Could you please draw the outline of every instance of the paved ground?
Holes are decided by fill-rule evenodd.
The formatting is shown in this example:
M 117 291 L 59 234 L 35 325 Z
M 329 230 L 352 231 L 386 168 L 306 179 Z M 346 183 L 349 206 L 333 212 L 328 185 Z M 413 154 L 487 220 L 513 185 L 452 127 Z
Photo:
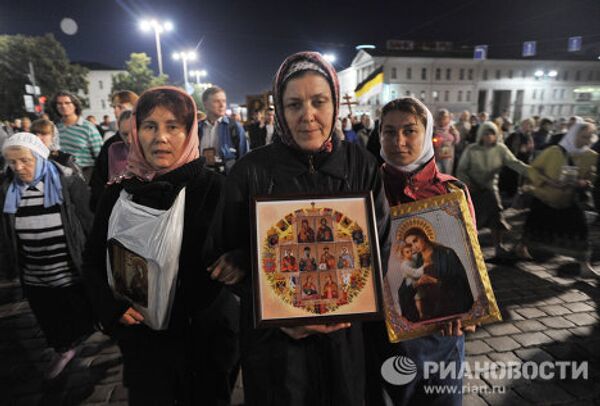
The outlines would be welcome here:
M 598 314 L 600 295 L 597 279 L 580 278 L 568 258 L 540 254 L 537 262 L 519 262 L 501 265 L 488 263 L 492 283 L 504 317 L 503 322 L 483 327 L 468 337 L 466 349 L 469 363 L 488 361 L 539 361 L 550 360 L 589 361 L 589 379 L 584 381 L 496 380 L 490 378 L 464 381 L 466 385 L 479 391 L 500 386 L 504 388 L 504 393 L 469 393 L 464 396 L 464 405 L 600 404 L 600 318 Z M 50 383 L 42 381 L 42 373 L 52 353 L 45 346 L 44 338 L 25 300 L 17 283 L 0 279 L 0 405 L 33 405 L 126 404 L 127 392 L 121 384 L 122 372 L 120 353 L 114 344 L 99 333 L 93 335 L 84 343 L 78 356 L 59 378 Z M 600 267 L 600 226 L 593 226 L 592 231 L 595 265 Z M 514 212 L 511 221 L 518 227 L 523 215 Z M 482 232 L 481 239 L 485 247 L 488 237 Z M 490 248 L 484 248 L 485 257 L 491 256 Z M 236 397 L 238 404 L 241 398 L 238 385 Z

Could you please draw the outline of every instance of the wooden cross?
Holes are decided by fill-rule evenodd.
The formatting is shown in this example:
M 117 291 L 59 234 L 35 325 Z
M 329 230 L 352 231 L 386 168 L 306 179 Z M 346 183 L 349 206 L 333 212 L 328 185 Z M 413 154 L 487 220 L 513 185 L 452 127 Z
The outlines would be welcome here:
M 341 98 L 345 100 L 345 102 L 341 102 L 342 105 L 346 105 L 348 107 L 349 111 L 349 115 L 352 115 L 352 112 L 351 105 L 356 105 L 359 103 L 351 101 L 352 97 L 347 94 L 347 93 Z

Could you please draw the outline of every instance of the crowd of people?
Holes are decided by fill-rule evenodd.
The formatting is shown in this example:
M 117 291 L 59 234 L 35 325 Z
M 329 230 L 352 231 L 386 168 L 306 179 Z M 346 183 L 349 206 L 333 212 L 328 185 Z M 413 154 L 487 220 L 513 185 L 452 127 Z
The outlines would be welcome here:
M 424 394 L 424 384 L 462 385 L 460 380 L 425 381 L 421 376 L 403 387 L 384 382 L 378 369 L 389 356 L 406 355 L 420 365 L 423 361 L 464 361 L 464 333 L 475 330 L 452 320 L 436 334 L 391 345 L 383 321 L 254 329 L 249 212 L 254 195 L 334 194 L 340 192 L 372 192 L 382 263 L 387 264 L 390 248 L 390 207 L 462 189 L 477 227 L 491 229 L 496 256 L 531 260 L 534 250 L 547 249 L 579 260 L 582 274 L 593 275 L 585 210 L 593 210 L 597 160 L 596 123 L 579 117 L 557 121 L 535 117 L 522 120 L 515 130 L 506 113 L 490 121 L 487 114 L 462 112 L 455 123 L 448 109 L 431 113 L 424 103 L 411 97 L 390 101 L 372 119 L 370 115 L 339 117 L 339 84 L 335 70 L 319 53 L 305 52 L 288 56 L 274 76 L 273 106 L 257 113 L 243 126 L 238 117 L 226 116 L 226 91 L 212 86 L 201 95 L 205 111 L 200 113 L 192 97 L 176 87 L 154 87 L 139 95 L 127 90 L 114 93 L 112 100 L 116 121 L 84 119 L 78 96 L 66 91 L 57 93 L 50 104 L 57 118 L 22 119 L 0 129 L 2 168 L 0 241 L 8 277 L 20 277 L 27 299 L 55 355 L 45 376 L 56 378 L 77 354 L 77 348 L 96 328 L 113 337 L 121 349 L 130 405 L 227 404 L 241 364 L 246 405 L 381 405 L 385 394 L 397 405 L 428 403 L 460 405 L 460 391 Z M 510 226 L 504 215 L 505 204 L 529 208 L 523 234 L 511 253 L 503 239 Z M 164 303 L 163 311 L 142 311 L 132 303 L 141 300 L 152 310 L 155 302 Z M 130 281 L 118 272 L 129 265 L 137 271 Z M 155 282 L 148 271 L 170 276 Z

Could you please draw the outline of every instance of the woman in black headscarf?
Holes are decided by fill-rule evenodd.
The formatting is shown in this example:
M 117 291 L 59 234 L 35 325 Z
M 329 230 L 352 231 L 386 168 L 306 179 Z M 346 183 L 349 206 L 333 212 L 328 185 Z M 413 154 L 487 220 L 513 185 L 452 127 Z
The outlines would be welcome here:
M 365 372 L 362 329 L 360 323 L 304 326 L 289 328 L 254 329 L 252 325 L 252 298 L 249 273 L 250 265 L 250 222 L 248 216 L 250 202 L 253 196 L 269 194 L 330 194 L 340 192 L 373 192 L 383 257 L 388 258 L 389 215 L 376 160 L 357 145 L 341 142 L 334 134 L 334 124 L 337 117 L 339 104 L 339 87 L 335 70 L 318 53 L 302 52 L 291 56 L 284 61 L 275 78 L 274 89 L 277 133 L 281 135 L 281 141 L 250 152 L 235 165 L 227 180 L 225 201 L 223 207 L 223 230 L 236 230 L 225 234 L 225 245 L 230 252 L 220 259 L 211 270 L 213 277 L 229 284 L 241 283 L 241 344 L 245 402 L 249 405 L 363 405 L 365 390 Z

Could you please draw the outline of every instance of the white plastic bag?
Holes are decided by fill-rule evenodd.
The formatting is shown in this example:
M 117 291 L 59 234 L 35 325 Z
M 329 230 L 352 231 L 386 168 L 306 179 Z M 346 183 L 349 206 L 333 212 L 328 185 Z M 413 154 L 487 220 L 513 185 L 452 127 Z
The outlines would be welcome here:
M 163 330 L 168 327 L 171 309 L 175 293 L 183 231 L 185 200 L 185 187 L 180 192 L 170 209 L 166 211 L 155 209 L 135 203 L 127 192 L 123 190 L 111 213 L 108 226 L 107 273 L 109 285 L 116 296 L 124 297 L 132 303 L 132 307 L 144 316 L 144 323 L 154 330 Z

